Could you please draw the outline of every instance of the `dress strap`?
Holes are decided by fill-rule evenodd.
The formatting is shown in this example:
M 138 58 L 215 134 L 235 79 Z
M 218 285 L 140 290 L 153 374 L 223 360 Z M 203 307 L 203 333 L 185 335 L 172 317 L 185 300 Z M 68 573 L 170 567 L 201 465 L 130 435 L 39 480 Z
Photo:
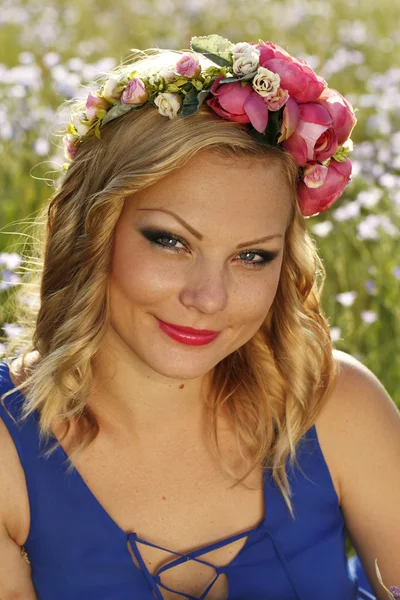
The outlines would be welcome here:
M 0 417 L 4 423 L 12 439 L 18 454 L 18 456 L 22 466 L 25 467 L 25 463 L 24 454 L 20 438 L 23 425 L 20 421 L 21 417 L 23 396 L 18 391 L 11 394 L 2 400 L 3 394 L 10 391 L 15 387 L 10 377 L 8 364 L 4 361 L 0 361 Z

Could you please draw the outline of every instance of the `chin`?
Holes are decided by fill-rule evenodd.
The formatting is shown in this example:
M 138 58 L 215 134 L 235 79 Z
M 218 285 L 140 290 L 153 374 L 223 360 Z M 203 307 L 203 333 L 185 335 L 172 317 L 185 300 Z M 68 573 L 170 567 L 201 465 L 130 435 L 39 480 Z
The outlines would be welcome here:
M 210 353 L 210 349 L 206 350 L 203 355 L 194 347 L 185 347 L 183 353 L 181 348 L 167 351 L 152 347 L 150 355 L 148 348 L 143 352 L 138 352 L 131 348 L 141 362 L 154 372 L 164 377 L 177 380 L 187 380 L 196 379 L 204 376 L 212 370 L 226 355 L 220 353 L 216 354 Z
M 147 363 L 152 370 L 168 378 L 179 380 L 187 380 L 200 378 L 207 374 L 220 360 L 215 361 L 202 359 L 198 357 L 190 356 L 176 358 L 176 361 L 171 355 L 167 360 L 165 356 L 163 356 L 157 361 L 153 355 L 153 359 Z

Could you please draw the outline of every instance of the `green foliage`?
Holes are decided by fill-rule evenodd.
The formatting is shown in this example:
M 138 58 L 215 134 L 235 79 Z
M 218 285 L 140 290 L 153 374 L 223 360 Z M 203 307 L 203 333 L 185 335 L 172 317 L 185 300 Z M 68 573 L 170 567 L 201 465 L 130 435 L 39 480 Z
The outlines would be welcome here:
M 231 66 L 231 57 L 230 53 L 232 49 L 233 45 L 229 40 L 215 34 L 211 34 L 211 35 L 199 37 L 193 37 L 191 41 L 191 47 L 194 52 L 201 53 L 220 66 Z
M 110 121 L 123 115 L 135 108 L 138 106 L 126 104 L 118 104 L 120 103 L 116 104 L 108 111 L 106 115 L 102 120 L 102 126 L 109 122 Z

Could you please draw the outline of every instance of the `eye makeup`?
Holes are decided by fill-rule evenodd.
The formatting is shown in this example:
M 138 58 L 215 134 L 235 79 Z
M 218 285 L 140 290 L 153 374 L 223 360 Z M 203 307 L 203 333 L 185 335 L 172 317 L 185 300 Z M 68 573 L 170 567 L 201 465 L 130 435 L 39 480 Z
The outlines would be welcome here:
M 184 252 L 188 251 L 189 247 L 188 243 L 182 238 L 166 230 L 149 227 L 144 227 L 139 229 L 140 233 L 153 245 L 176 253 Z M 279 255 L 279 251 L 267 251 L 263 249 L 250 249 L 242 251 L 240 254 L 236 255 L 240 257 L 247 256 L 255 257 L 257 256 L 262 259 L 254 261 L 255 260 L 240 259 L 240 261 L 245 267 L 256 268 L 261 268 L 275 259 Z M 178 242 L 184 246 L 184 249 L 168 243 L 167 242 Z

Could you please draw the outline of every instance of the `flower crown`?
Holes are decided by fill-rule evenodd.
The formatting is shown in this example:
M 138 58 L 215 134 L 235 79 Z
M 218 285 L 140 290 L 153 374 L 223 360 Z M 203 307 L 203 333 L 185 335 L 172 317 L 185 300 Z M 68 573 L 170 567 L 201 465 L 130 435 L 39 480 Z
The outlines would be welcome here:
M 350 136 L 356 120 L 352 107 L 338 91 L 327 87 L 326 81 L 316 74 L 305 61 L 295 58 L 271 42 L 240 42 L 235 45 L 225 38 L 213 34 L 208 36 L 191 38 L 190 52 L 182 53 L 173 68 L 159 66 L 157 71 L 139 77 L 137 71 L 110 76 L 95 94 L 89 93 L 84 111 L 72 113 L 63 141 L 65 158 L 72 162 L 85 135 L 92 130 L 100 139 L 100 127 L 131 110 L 140 108 L 149 103 L 155 106 L 161 115 L 174 119 L 179 114 L 183 119 L 195 113 L 204 102 L 223 119 L 249 124 L 249 134 L 262 144 L 282 147 L 292 155 L 299 166 L 298 199 L 303 216 L 312 216 L 326 210 L 340 197 L 351 178 L 352 166 L 347 154 L 353 149 Z M 211 66 L 204 68 L 200 65 L 199 53 L 209 59 Z

